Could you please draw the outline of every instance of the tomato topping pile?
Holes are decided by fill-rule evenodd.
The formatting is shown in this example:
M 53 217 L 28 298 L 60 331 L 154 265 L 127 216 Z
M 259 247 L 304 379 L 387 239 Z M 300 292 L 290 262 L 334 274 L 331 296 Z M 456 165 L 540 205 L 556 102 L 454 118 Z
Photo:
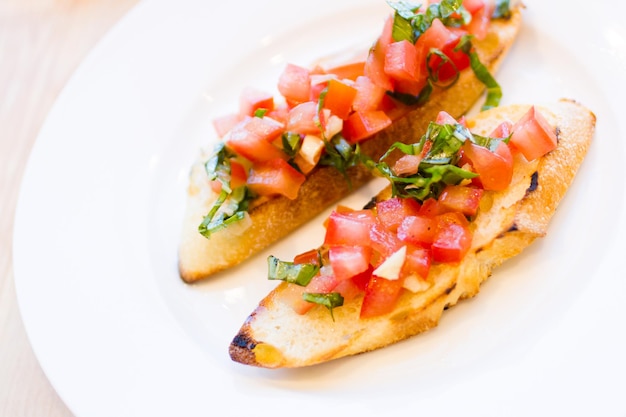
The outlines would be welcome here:
M 297 199 L 300 186 L 315 167 L 322 165 L 333 166 L 342 172 L 361 161 L 355 155 L 357 144 L 387 127 L 411 108 L 427 101 L 434 88 L 451 86 L 458 78 L 460 72 L 470 67 L 492 92 L 500 90 L 481 63 L 473 50 L 471 38 L 483 39 L 493 16 L 500 17 L 495 11 L 491 0 L 442 0 L 413 5 L 407 2 L 389 3 L 394 12 L 385 20 L 382 31 L 364 59 L 330 68 L 319 66 L 308 68 L 291 63 L 287 64 L 280 75 L 277 84 L 278 95 L 250 87 L 240 94 L 238 111 L 216 118 L 212 123 L 222 142 L 205 166 L 213 188 L 221 194 L 216 204 L 230 206 L 228 211 L 217 206 L 203 221 L 200 232 L 208 237 L 213 230 L 219 230 L 236 215 L 240 217 L 251 199 L 260 196 L 283 196 L 290 199 Z M 247 187 L 237 195 L 239 207 L 229 204 L 229 196 L 238 187 Z M 491 97 L 492 106 L 497 98 Z
M 432 282 L 429 272 L 434 263 L 460 263 L 472 247 L 472 221 L 479 212 L 484 193 L 504 191 L 511 182 L 515 160 L 534 160 L 557 148 L 556 131 L 534 106 L 515 124 L 505 120 L 487 138 L 471 133 L 463 121 L 457 121 L 443 111 L 417 144 L 392 147 L 418 159 L 417 166 L 400 174 L 394 171 L 398 164 L 391 167 L 381 158 L 379 162 L 370 161 L 369 166 L 388 178 L 392 186 L 392 198 L 375 202 L 360 210 L 354 210 L 341 206 L 331 213 L 325 224 L 326 231 L 322 248 L 296 256 L 293 263 L 272 260 L 299 272 L 305 264 L 310 268 L 308 277 L 296 285 L 289 285 L 287 301 L 301 315 L 317 304 L 322 304 L 331 310 L 342 305 L 345 299 L 362 296 L 360 316 L 363 320 L 391 312 L 404 291 L 419 292 L 428 289 Z M 270 272 L 270 279 L 283 279 Z

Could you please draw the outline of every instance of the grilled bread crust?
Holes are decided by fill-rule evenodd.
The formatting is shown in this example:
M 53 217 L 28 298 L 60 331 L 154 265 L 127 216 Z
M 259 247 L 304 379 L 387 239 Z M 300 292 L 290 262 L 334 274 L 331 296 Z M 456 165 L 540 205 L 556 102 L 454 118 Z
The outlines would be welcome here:
M 334 359 L 377 349 L 425 331 L 436 326 L 444 309 L 455 305 L 459 300 L 472 297 L 478 293 L 481 283 L 491 275 L 493 269 L 507 259 L 517 255 L 537 238 L 545 235 L 549 222 L 571 183 L 588 150 L 595 130 L 595 114 L 572 100 L 563 100 L 547 107 L 536 106 L 557 131 L 558 147 L 545 156 L 532 162 L 527 162 L 520 156 L 516 157 L 514 176 L 510 187 L 500 192 L 486 191 L 475 219 L 472 223 L 474 233 L 471 250 L 459 264 L 433 264 L 429 276 L 432 286 L 425 291 L 416 293 L 405 291 L 396 307 L 391 313 L 376 318 L 360 319 L 359 314 L 362 298 L 357 298 L 334 310 L 332 319 L 326 308 L 317 306 L 304 315 L 299 315 L 280 299 L 287 284 L 281 284 L 267 296 L 245 322 L 229 347 L 229 353 L 233 360 L 244 364 L 269 368 L 309 366 Z M 513 105 L 483 112 L 470 121 L 470 127 L 475 133 L 487 135 L 503 120 L 517 121 L 528 109 L 527 105 Z M 390 193 L 387 187 L 377 198 L 388 198 Z
M 202 163 L 200 159 L 191 169 L 186 211 L 184 216 L 179 251 L 179 272 L 182 279 L 189 283 L 204 279 L 220 271 L 238 264 L 282 238 L 370 180 L 372 174 L 363 167 L 351 168 L 348 172 L 350 183 L 333 167 L 317 167 L 309 176 L 301 187 L 298 196 L 294 201 L 282 196 L 270 197 L 248 211 L 253 224 L 242 233 L 235 227 L 230 227 L 213 235 L 208 239 L 198 233 L 198 226 L 209 211 L 217 196 L 212 192 Z M 424 106 L 412 110 L 396 121 L 387 129 L 377 134 L 362 144 L 362 152 L 377 159 L 396 141 L 410 143 L 420 139 L 415 134 L 425 130 L 429 121 L 434 119 L 440 110 L 444 110 L 457 118 L 468 111 L 484 92 L 484 85 L 476 78 L 471 70 L 465 70 L 451 88 L 434 90 L 430 99 Z M 510 18 L 494 20 L 485 39 L 473 42 L 481 60 L 493 74 L 500 65 L 514 41 L 522 22 L 521 9 L 517 7 Z

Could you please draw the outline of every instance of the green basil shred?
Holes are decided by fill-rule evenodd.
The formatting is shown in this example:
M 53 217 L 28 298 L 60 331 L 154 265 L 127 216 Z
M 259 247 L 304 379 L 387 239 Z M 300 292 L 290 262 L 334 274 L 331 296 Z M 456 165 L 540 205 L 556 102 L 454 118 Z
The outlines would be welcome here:
M 296 264 L 292 262 L 282 261 L 271 254 L 268 258 L 268 279 L 273 280 L 280 280 L 301 286 L 305 286 L 308 285 L 312 278 L 317 275 L 320 269 L 319 264 L 308 263 Z
M 342 306 L 344 302 L 344 298 L 341 294 L 337 292 L 325 293 L 312 293 L 304 292 L 301 297 L 306 301 L 325 306 L 330 311 L 331 317 L 334 321 L 333 309 Z
M 245 217 L 248 207 L 249 201 L 254 197 L 245 185 L 238 187 L 233 190 L 230 185 L 231 177 L 231 166 L 230 159 L 236 155 L 227 148 L 222 141 L 215 146 L 213 153 L 205 163 L 205 170 L 210 181 L 217 180 L 221 183 L 222 188 L 218 197 L 198 228 L 199 233 L 208 238 L 214 233 L 237 221 L 241 220 Z

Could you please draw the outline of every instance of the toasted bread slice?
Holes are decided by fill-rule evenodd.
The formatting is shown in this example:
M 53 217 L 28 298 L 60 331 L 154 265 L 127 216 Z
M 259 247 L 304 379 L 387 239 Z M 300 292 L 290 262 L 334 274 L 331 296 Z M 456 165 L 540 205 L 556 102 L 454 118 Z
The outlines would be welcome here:
M 249 209 L 250 221 L 244 231 L 236 226 L 225 229 L 207 239 L 198 232 L 198 227 L 217 197 L 211 190 L 201 159 L 192 169 L 188 191 L 188 198 L 179 248 L 179 270 L 181 278 L 187 282 L 202 280 L 219 271 L 235 266 L 288 234 L 371 179 L 371 173 L 362 166 L 351 168 L 348 172 L 350 183 L 333 167 L 317 167 L 307 178 L 295 200 L 280 196 L 265 199 Z M 484 86 L 469 69 L 462 72 L 458 81 L 448 89 L 435 88 L 428 103 L 409 112 L 397 120 L 388 128 L 362 144 L 362 152 L 376 159 L 393 143 L 399 140 L 409 143 L 418 139 L 413 132 L 422 132 L 439 111 L 443 110 L 458 118 L 471 108 L 484 91 Z M 515 8 L 510 18 L 494 20 L 485 39 L 473 41 L 481 61 L 493 74 L 500 65 L 514 41 L 521 25 L 521 9 Z
M 558 142 L 557 148 L 541 158 L 529 163 L 517 156 L 512 184 L 503 192 L 486 191 L 482 198 L 479 211 L 473 222 L 474 231 L 471 249 L 462 261 L 456 264 L 433 264 L 429 277 L 432 286 L 424 291 L 415 293 L 405 290 L 393 312 L 373 318 L 360 319 L 359 314 L 362 295 L 333 310 L 334 320 L 325 307 L 317 306 L 304 315 L 297 314 L 282 298 L 288 284 L 282 283 L 264 299 L 243 325 L 228 349 L 233 360 L 244 364 L 270 368 L 307 366 L 377 349 L 425 331 L 436 326 L 444 309 L 454 305 L 461 299 L 472 297 L 478 293 L 481 283 L 489 277 L 493 269 L 507 259 L 517 255 L 537 238 L 545 235 L 549 222 L 571 183 L 590 145 L 595 129 L 595 115 L 574 101 L 564 100 L 548 107 L 538 107 L 551 125 L 556 127 Z M 503 120 L 516 121 L 528 110 L 528 106 L 515 105 L 484 111 L 469 122 L 473 132 L 486 135 Z M 384 199 L 391 194 L 386 188 L 377 198 Z

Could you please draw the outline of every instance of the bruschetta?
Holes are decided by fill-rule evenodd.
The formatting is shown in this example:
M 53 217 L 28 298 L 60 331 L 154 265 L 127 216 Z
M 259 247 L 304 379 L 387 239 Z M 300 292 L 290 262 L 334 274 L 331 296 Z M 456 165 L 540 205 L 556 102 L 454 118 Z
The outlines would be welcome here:
M 336 208 L 327 220 L 324 242 L 319 248 L 296 256 L 293 261 L 285 262 L 271 257 L 268 261 L 270 278 L 283 280 L 259 305 L 245 322 L 230 344 L 229 351 L 232 359 L 243 364 L 268 368 L 304 367 L 384 347 L 437 326 L 442 313 L 460 300 L 476 295 L 481 285 L 502 262 L 520 253 L 537 238 L 543 237 L 559 203 L 570 185 L 590 146 L 595 130 L 595 115 L 582 105 L 569 99 L 545 106 L 513 105 L 488 110 L 465 122 L 458 122 L 444 113 L 428 129 L 418 144 L 412 146 L 396 145 L 403 155 L 393 164 L 375 161 L 368 165 L 390 179 L 390 185 L 363 209 Z
M 362 153 L 377 159 L 400 135 L 407 142 L 418 140 L 410 132 L 421 131 L 440 109 L 458 117 L 468 111 L 487 89 L 485 107 L 497 105 L 501 91 L 493 75 L 511 47 L 521 25 L 521 7 L 496 9 L 491 1 L 444 0 L 424 8 L 413 8 L 405 2 L 391 3 L 394 9 L 385 22 L 383 31 L 363 60 L 329 68 L 317 65 L 310 69 L 288 63 L 280 76 L 277 87 L 280 94 L 276 95 L 248 88 L 241 94 L 241 107 L 238 112 L 216 119 L 215 124 L 219 139 L 215 148 L 203 153 L 191 170 L 187 203 L 179 248 L 179 273 L 184 282 L 195 282 L 243 261 L 289 233 L 372 178 L 371 172 L 349 157 L 357 145 Z

